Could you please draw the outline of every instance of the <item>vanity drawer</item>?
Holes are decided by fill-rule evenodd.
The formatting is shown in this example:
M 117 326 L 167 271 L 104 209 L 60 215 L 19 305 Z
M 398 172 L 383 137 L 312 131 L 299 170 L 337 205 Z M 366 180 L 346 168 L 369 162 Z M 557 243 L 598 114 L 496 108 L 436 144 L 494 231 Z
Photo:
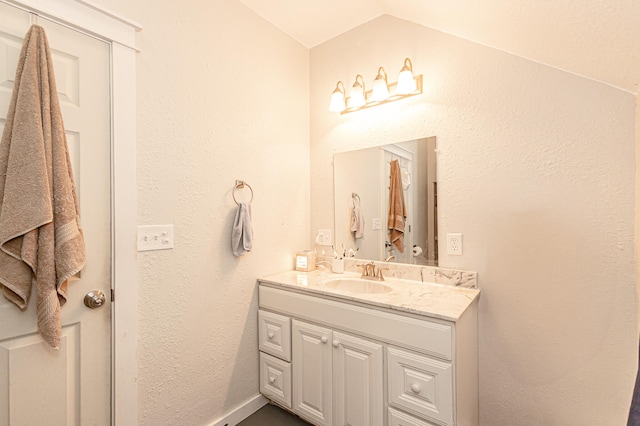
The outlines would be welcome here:
M 400 315 L 371 308 L 336 301 L 260 285 L 259 290 L 259 299 L 260 307 L 284 313 L 294 317 L 320 323 L 352 333 L 408 348 L 447 360 L 452 360 L 453 345 L 452 334 L 452 326 L 448 323 Z
M 452 365 L 429 357 L 388 346 L 387 350 L 388 368 L 388 396 L 389 404 L 446 425 L 453 425 L 453 388 Z
M 258 316 L 259 326 L 259 350 L 270 354 L 286 361 L 291 361 L 291 322 L 289 317 L 265 311 L 259 310 Z
M 268 398 L 288 408 L 291 408 L 292 395 L 291 390 L 291 364 L 264 353 L 260 351 L 260 392 Z
M 420 419 L 406 413 L 396 410 L 392 408 L 388 408 L 388 426 L 436 426 L 435 424 L 425 421 L 427 420 Z

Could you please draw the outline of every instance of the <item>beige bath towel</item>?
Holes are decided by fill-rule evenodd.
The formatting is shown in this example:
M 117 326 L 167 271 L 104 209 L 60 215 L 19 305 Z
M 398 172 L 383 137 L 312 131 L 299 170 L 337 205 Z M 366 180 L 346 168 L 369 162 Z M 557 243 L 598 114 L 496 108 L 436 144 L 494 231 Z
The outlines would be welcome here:
M 57 94 L 51 57 L 44 29 L 34 24 L 26 35 L 18 63 L 14 88 L 0 147 L 0 281 L 5 297 L 22 309 L 27 308 L 33 280 L 36 290 L 37 324 L 42 337 L 54 348 L 58 348 L 61 335 L 60 306 L 66 302 L 67 290 L 66 280 L 83 268 L 85 261 L 85 249 L 74 182 Z
M 390 180 L 389 199 L 388 222 L 388 228 L 390 231 L 390 236 L 391 242 L 401 253 L 404 252 L 404 236 L 406 212 L 404 198 L 402 181 L 400 168 L 397 160 L 390 161 Z

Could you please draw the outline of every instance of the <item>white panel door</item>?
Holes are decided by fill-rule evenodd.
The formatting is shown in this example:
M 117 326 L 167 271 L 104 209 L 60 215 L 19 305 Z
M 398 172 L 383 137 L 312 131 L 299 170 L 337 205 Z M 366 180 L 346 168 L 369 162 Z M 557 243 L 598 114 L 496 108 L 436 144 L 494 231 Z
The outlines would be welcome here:
M 382 345 L 350 335 L 333 331 L 333 397 L 334 425 L 367 426 L 382 426 L 384 422 L 383 383 L 383 350 Z
M 111 412 L 110 394 L 111 248 L 111 211 L 110 48 L 108 44 L 39 17 L 38 25 L 45 27 L 52 53 L 58 91 L 77 188 L 87 253 L 87 264 L 80 277 L 69 280 L 68 301 L 62 308 L 62 339 L 59 351 L 52 350 L 37 334 L 34 291 L 27 309 L 23 312 L 0 295 L 0 420 L 0 425 L 109 425 Z M 23 38 L 30 26 L 30 14 L 0 2 L 0 130 L 2 132 L 13 88 L 17 61 Z M 106 303 L 98 309 L 88 309 L 83 302 L 85 294 L 97 289 L 106 295 Z
M 292 340 L 293 352 L 292 356 L 293 376 L 293 408 L 296 413 L 310 420 L 317 425 L 332 425 L 332 348 L 331 344 L 332 332 L 328 329 L 299 321 L 292 320 Z

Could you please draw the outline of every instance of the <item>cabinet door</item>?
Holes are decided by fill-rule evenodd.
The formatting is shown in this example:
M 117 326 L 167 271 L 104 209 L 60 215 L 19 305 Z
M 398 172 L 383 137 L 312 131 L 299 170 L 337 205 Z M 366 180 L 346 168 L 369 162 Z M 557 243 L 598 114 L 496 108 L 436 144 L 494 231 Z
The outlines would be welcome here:
M 383 350 L 382 345 L 349 335 L 333 331 L 333 395 L 334 425 L 373 426 L 382 426 L 384 421 L 383 390 Z
M 306 418 L 318 425 L 331 425 L 332 405 L 332 348 L 331 344 L 332 336 L 331 330 L 299 321 L 293 319 L 292 324 L 293 341 L 293 355 L 292 359 L 293 375 L 293 387 L 294 411 L 302 417 Z

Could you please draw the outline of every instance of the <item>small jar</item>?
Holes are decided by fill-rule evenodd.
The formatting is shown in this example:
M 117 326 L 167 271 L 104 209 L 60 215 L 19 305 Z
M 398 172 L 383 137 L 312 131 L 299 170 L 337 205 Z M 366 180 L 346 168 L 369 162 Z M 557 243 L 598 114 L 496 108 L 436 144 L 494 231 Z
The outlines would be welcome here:
M 341 259 L 335 258 L 333 259 L 332 260 L 332 272 L 335 273 L 343 273 L 344 271 L 344 259 L 340 258 Z

